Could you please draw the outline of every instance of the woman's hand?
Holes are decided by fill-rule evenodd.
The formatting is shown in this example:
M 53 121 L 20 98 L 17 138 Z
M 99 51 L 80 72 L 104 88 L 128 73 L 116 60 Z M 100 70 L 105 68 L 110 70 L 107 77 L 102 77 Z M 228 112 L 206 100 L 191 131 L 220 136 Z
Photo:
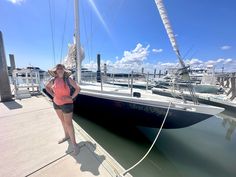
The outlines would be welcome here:
M 62 96 L 61 100 L 62 99 L 64 101 L 73 101 L 71 96 Z

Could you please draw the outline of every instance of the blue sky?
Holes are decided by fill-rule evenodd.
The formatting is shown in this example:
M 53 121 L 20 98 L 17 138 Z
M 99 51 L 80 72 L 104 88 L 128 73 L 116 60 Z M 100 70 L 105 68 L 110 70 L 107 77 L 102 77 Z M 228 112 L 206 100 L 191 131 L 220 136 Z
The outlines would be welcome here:
M 178 62 L 172 49 L 154 0 L 80 0 L 80 20 L 81 42 L 85 50 L 86 59 L 82 62 L 84 66 L 94 69 L 96 66 L 96 54 L 100 52 L 104 63 L 107 62 L 111 69 L 117 71 L 125 70 L 127 73 L 133 69 L 139 70 L 143 67 L 151 72 L 154 68 L 173 66 Z M 74 28 L 73 7 L 73 0 L 4 0 L 0 0 L 0 30 L 3 31 L 6 54 L 14 53 L 17 67 L 25 67 L 31 65 L 38 66 L 46 70 L 54 65 L 50 20 L 49 1 L 51 2 L 52 11 L 55 16 L 53 23 L 55 27 L 54 39 L 56 58 L 56 63 L 60 62 L 61 51 L 63 58 L 66 56 L 68 42 L 72 44 Z M 202 67 L 209 64 L 213 64 L 218 69 L 224 65 L 227 70 L 236 71 L 236 25 L 235 21 L 236 15 L 236 0 L 228 0 L 224 1 L 220 0 L 163 0 L 167 10 L 178 43 L 182 54 L 185 58 L 186 62 L 196 66 Z M 64 39 L 64 45 L 62 45 L 63 35 L 64 24 L 66 24 Z M 66 14 L 66 9 L 68 9 L 67 18 L 65 18 Z

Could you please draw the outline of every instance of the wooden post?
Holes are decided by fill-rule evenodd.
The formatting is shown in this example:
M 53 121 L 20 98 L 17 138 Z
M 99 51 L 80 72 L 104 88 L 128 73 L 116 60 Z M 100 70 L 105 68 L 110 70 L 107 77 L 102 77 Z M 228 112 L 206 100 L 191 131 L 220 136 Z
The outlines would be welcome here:
M 10 63 L 11 71 L 11 76 L 13 71 L 15 68 L 16 68 L 14 56 L 13 54 L 9 54 Z
M 161 76 L 161 70 L 159 70 L 159 79 Z
M 101 73 L 100 60 L 100 54 L 97 54 L 97 82 L 101 82 Z
M 2 33 L 0 30 L 0 102 L 8 101 L 12 100 L 12 96 L 11 92 L 9 79 L 8 75 L 6 59 L 4 45 Z
M 225 87 L 224 86 L 224 79 L 225 79 L 223 75 L 221 78 L 221 86 Z
M 154 79 L 156 76 L 156 68 L 154 71 Z
M 231 78 L 230 79 L 231 83 L 231 87 L 228 93 L 227 92 L 227 97 L 231 92 L 232 94 L 230 98 L 230 100 L 233 100 L 236 96 L 236 80 L 235 73 L 233 73 Z
M 225 87 L 228 88 L 230 87 L 230 79 L 227 75 L 226 79 L 226 83 Z

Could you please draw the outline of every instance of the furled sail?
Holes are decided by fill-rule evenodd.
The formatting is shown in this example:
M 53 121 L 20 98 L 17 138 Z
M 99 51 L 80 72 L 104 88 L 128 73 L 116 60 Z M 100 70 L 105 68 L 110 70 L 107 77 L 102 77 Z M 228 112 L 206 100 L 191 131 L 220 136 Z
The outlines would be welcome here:
M 66 68 L 71 69 L 75 68 L 76 66 L 76 61 L 75 63 L 76 55 L 76 48 L 75 44 L 68 44 L 68 52 L 63 62 L 63 64 L 64 64 Z
M 188 83 L 188 88 L 191 95 L 192 95 L 192 99 L 195 104 L 198 104 L 198 101 L 195 95 L 195 91 L 192 85 L 191 85 L 189 73 L 188 69 L 185 65 L 184 61 L 183 61 L 181 56 L 179 50 L 174 33 L 171 26 L 165 7 L 162 0 L 155 0 L 156 5 L 158 9 L 160 15 L 165 28 L 170 41 L 173 49 L 175 52 L 179 60 L 180 66 L 181 64 L 181 69 L 178 70 L 178 75 L 181 76 L 181 79 L 186 81 L 190 83 Z
M 63 62 L 63 63 L 65 66 L 67 68 L 72 70 L 76 68 L 76 45 L 74 44 L 68 44 L 68 52 Z M 83 60 L 85 58 L 84 49 L 82 48 L 80 49 L 81 53 L 80 51 L 81 55 L 81 59 Z
M 185 65 L 182 59 L 181 58 L 181 57 L 178 47 L 175 36 L 174 34 L 169 20 L 168 17 L 165 7 L 162 1 L 163 0 L 155 0 L 157 7 L 161 17 L 163 23 L 168 35 L 170 41 L 174 51 L 175 51 L 176 54 L 178 58 L 182 68 L 185 68 Z

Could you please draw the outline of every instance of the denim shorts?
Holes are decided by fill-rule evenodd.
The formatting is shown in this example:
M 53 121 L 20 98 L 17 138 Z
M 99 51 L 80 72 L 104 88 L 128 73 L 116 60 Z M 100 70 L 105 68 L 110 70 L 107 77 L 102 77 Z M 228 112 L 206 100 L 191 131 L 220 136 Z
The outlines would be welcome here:
M 73 103 L 64 104 L 62 105 L 57 105 L 53 100 L 53 105 L 54 109 L 58 109 L 62 110 L 63 113 L 69 113 L 73 112 Z

